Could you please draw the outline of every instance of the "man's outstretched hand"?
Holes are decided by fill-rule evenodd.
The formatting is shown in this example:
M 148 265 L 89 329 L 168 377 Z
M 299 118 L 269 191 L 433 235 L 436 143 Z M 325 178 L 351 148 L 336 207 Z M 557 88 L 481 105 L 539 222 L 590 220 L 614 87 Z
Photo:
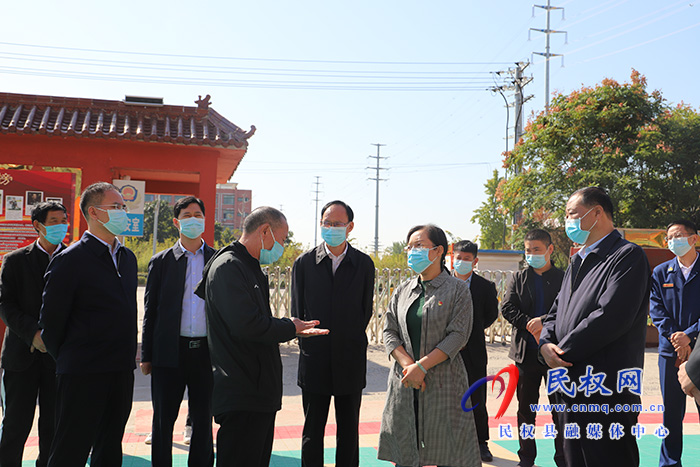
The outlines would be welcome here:
M 295 317 L 291 318 L 291 319 L 295 326 L 296 330 L 296 335 L 299 337 L 310 337 L 323 335 L 327 335 L 330 331 L 328 329 L 324 329 L 314 328 L 321 322 L 317 320 L 307 321 L 303 321 Z

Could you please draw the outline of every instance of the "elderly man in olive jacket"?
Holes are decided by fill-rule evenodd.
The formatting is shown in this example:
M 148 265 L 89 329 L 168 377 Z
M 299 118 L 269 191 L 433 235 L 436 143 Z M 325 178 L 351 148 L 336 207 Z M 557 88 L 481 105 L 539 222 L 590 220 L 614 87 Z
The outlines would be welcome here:
M 302 467 L 323 467 L 323 439 L 331 395 L 334 399 L 337 426 L 336 465 L 340 467 L 355 467 L 359 465 L 359 444 L 358 427 L 362 391 L 366 384 L 366 358 L 367 340 L 365 330 L 371 317 L 375 269 L 370 257 L 350 246 L 346 239 L 353 228 L 353 210 L 343 201 L 331 201 L 321 209 L 321 223 L 323 243 L 298 258 L 294 263 L 293 272 L 291 314 L 303 320 L 320 320 L 320 326 L 331 331 L 329 335 L 309 340 L 300 340 L 300 354 L 298 384 L 302 389 L 305 421 L 302 439 Z

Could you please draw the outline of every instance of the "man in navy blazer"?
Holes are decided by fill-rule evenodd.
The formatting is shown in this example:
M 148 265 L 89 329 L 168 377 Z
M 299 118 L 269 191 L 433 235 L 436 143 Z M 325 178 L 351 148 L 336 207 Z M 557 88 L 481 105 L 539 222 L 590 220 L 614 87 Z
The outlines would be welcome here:
M 151 389 L 153 409 L 152 462 L 153 467 L 171 466 L 173 427 L 178 415 L 185 388 L 188 388 L 189 412 L 192 423 L 192 433 L 188 465 L 199 467 L 212 466 L 214 462 L 211 403 L 213 380 L 207 338 L 205 301 L 193 293 L 201 278 L 204 266 L 214 254 L 215 250 L 203 241 L 205 207 L 201 200 L 192 195 L 178 200 L 174 207 L 174 223 L 180 233 L 179 239 L 174 246 L 155 255 L 150 262 L 145 294 L 145 312 L 143 320 L 141 370 L 145 375 L 152 374 Z
M 467 282 L 470 289 L 473 306 L 473 324 L 471 334 L 465 347 L 460 352 L 465 366 L 470 385 L 487 375 L 487 365 L 488 359 L 484 331 L 498 318 L 498 306 L 497 291 L 494 283 L 472 271 L 478 262 L 478 245 L 468 240 L 462 240 L 453 245 L 454 259 L 454 273 L 456 277 Z M 486 386 L 482 385 L 471 397 L 481 460 L 485 462 L 493 462 L 493 457 L 488 446 L 489 432 L 486 404 Z
M 681 466 L 683 421 L 685 415 L 686 401 L 678 377 L 678 366 L 687 360 L 695 344 L 700 328 L 700 263 L 695 249 L 698 239 L 697 229 L 694 223 L 688 220 L 677 220 L 668 225 L 666 234 L 669 248 L 677 257 L 657 266 L 653 271 L 650 304 L 650 315 L 659 333 L 659 372 L 664 407 L 663 424 L 669 431 L 668 435 L 662 439 L 659 466 Z M 696 403 L 699 413 L 700 408 Z
M 66 209 L 61 203 L 39 203 L 34 207 L 31 217 L 33 226 L 40 237 L 29 245 L 7 254 L 3 259 L 0 275 L 0 315 L 7 326 L 0 361 L 0 365 L 3 369 L 2 385 L 3 389 L 3 417 L 0 432 L 0 466 L 7 467 L 21 466 L 24 446 L 31 430 L 38 398 L 40 414 L 39 419 L 39 452 L 36 463 L 38 467 L 46 467 L 54 434 L 55 390 L 55 361 L 46 351 L 39 326 L 39 316 L 44 285 L 44 275 L 51 258 L 66 247 L 62 242 L 66 235 L 68 224 Z
M 639 453 L 635 436 L 640 401 L 649 292 L 650 270 L 646 255 L 640 247 L 623 239 L 613 224 L 613 207 L 611 199 L 605 191 L 595 186 L 577 190 L 569 199 L 566 206 L 566 232 L 570 239 L 581 246 L 566 271 L 560 292 L 545 320 L 540 338 L 540 351 L 549 368 L 548 391 L 557 391 L 558 401 L 568 408 L 561 413 L 560 422 L 564 430 L 564 455 L 568 467 L 609 465 L 630 467 L 639 465 Z M 609 411 L 581 411 L 579 404 L 607 406 Z M 617 404 L 630 410 L 614 411 Z
M 88 229 L 79 241 L 54 257 L 47 271 L 40 318 L 41 336 L 48 352 L 56 361 L 57 385 L 56 430 L 48 465 L 52 467 L 69 467 L 84 466 L 92 448 L 91 467 L 120 466 L 122 461 L 121 442 L 132 404 L 137 335 L 137 263 L 135 255 L 115 238 L 127 228 L 126 206 L 118 189 L 113 184 L 98 182 L 86 188 L 81 197 L 80 208 L 88 223 Z

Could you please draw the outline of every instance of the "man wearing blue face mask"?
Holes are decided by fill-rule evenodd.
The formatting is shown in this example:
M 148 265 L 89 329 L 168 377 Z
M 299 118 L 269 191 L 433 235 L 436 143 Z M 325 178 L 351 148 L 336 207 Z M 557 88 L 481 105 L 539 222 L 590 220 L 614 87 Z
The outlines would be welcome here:
M 39 324 L 39 315 L 44 284 L 43 277 L 51 258 L 65 248 L 63 241 L 67 233 L 68 223 L 66 210 L 63 205 L 55 203 L 40 203 L 35 205 L 31 215 L 32 225 L 39 235 L 37 240 L 4 256 L 0 273 L 0 316 L 7 326 L 0 361 L 3 370 L 2 383 L 3 420 L 0 430 L 0 466 L 21 466 L 24 446 L 31 430 L 38 399 L 40 415 L 39 420 L 39 452 L 36 465 L 42 467 L 47 465 L 50 449 L 54 434 L 55 392 L 55 361 L 46 351 Z
M 207 336 L 207 331 L 204 301 L 193 292 L 201 279 L 204 267 L 216 251 L 204 242 L 205 208 L 201 200 L 193 196 L 187 196 L 177 201 L 174 207 L 174 223 L 181 235 L 174 246 L 155 255 L 150 262 L 145 294 L 145 312 L 143 321 L 141 370 L 145 375 L 152 374 L 151 391 L 153 407 L 152 462 L 153 467 L 168 467 L 172 465 L 172 442 L 173 430 L 186 386 L 188 391 L 188 405 L 192 428 L 189 455 L 189 464 L 203 467 L 212 466 L 214 461 L 212 430 L 211 400 L 213 383 Z
M 519 428 L 524 424 L 535 426 L 536 413 L 530 406 L 538 403 L 541 383 L 546 380 L 548 367 L 538 360 L 538 343 L 542 327 L 542 323 L 560 290 L 564 272 L 554 266 L 551 258 L 554 248 L 549 232 L 536 228 L 527 233 L 524 240 L 526 259 L 529 267 L 514 274 L 509 282 L 501 304 L 501 312 L 504 318 L 513 325 L 514 333 L 511 340 L 510 358 L 514 360 L 519 371 L 517 390 L 518 406 L 517 419 Z M 519 431 L 519 467 L 533 467 L 537 453 L 536 440 L 523 437 L 520 428 Z M 556 437 L 554 460 L 558 467 L 566 466 L 563 456 L 562 437 Z M 563 432 L 558 422 L 558 413 L 551 412 L 557 430 Z M 550 403 L 555 404 L 554 396 L 550 394 Z
M 488 359 L 486 350 L 484 330 L 490 326 L 498 317 L 498 304 L 496 287 L 494 283 L 473 272 L 474 268 L 478 262 L 478 245 L 468 240 L 464 240 L 453 244 L 454 260 L 454 275 L 458 278 L 467 282 L 470 289 L 473 305 L 473 325 L 469 339 L 461 353 L 467 372 L 470 385 L 486 376 Z M 482 385 L 471 397 L 472 404 L 479 446 L 481 460 L 485 462 L 491 462 L 493 457 L 488 446 L 489 433 L 488 422 L 488 414 L 486 408 L 486 385 Z
M 604 189 L 589 186 L 573 193 L 566 205 L 566 234 L 582 248 L 572 257 L 562 282 L 562 288 L 544 322 L 540 340 L 540 351 L 549 368 L 556 369 L 554 380 L 561 382 L 553 388 L 559 403 L 567 407 L 560 415 L 560 424 L 579 427 L 580 437 L 571 436 L 571 431 L 562 433 L 566 464 L 571 467 L 608 465 L 633 467 L 639 465 L 639 452 L 633 428 L 637 424 L 641 390 L 641 372 L 643 367 L 650 278 L 649 262 L 641 247 L 623 239 L 613 225 L 613 203 Z M 580 404 L 597 404 L 602 407 L 611 407 L 610 411 L 590 412 L 576 411 Z M 617 406 L 623 410 L 611 410 Z
M 683 219 L 671 222 L 666 231 L 668 246 L 676 257 L 657 266 L 652 273 L 652 287 L 650 301 L 650 315 L 659 332 L 659 358 L 658 363 L 664 408 L 663 417 L 663 424 L 669 431 L 669 435 L 662 440 L 659 463 L 660 467 L 681 465 L 683 437 L 683 420 L 685 415 L 686 401 L 678 377 L 678 367 L 687 360 L 696 343 L 700 327 L 700 264 L 696 248 L 698 237 L 696 225 L 691 221 Z M 700 414 L 700 407 L 696 402 L 696 406 Z
M 346 203 L 336 200 L 328 203 L 321 209 L 321 232 L 324 242 L 299 257 L 294 263 L 292 275 L 291 315 L 304 320 L 319 320 L 320 326 L 331 331 L 328 336 L 299 341 L 300 349 L 298 384 L 302 389 L 305 422 L 302 439 L 302 467 L 322 467 L 324 463 L 324 435 L 331 397 L 334 401 L 337 427 L 336 438 L 336 466 L 341 467 L 357 467 L 359 463 L 359 437 L 358 428 L 362 391 L 366 384 L 366 354 L 367 346 L 366 327 L 372 315 L 372 306 L 375 270 L 372 258 L 349 245 L 347 238 L 354 226 L 352 209 Z
M 55 256 L 48 267 L 40 317 L 41 335 L 48 352 L 56 360 L 57 386 L 55 434 L 48 467 L 67 467 L 84 466 L 92 450 L 90 466 L 122 465 L 122 439 L 132 404 L 137 337 L 137 263 L 135 255 L 115 238 L 126 229 L 128 222 L 125 203 L 118 189 L 110 183 L 98 182 L 87 187 L 81 195 L 80 208 L 87 221 L 88 229 L 79 241 Z
M 220 426 L 217 436 L 217 466 L 267 467 L 270 462 L 274 433 L 275 415 L 281 409 L 282 390 L 282 365 L 278 344 L 297 337 L 307 337 L 327 334 L 328 330 L 314 328 L 320 322 L 274 317 L 269 303 L 270 293 L 268 280 L 260 266 L 272 264 L 280 258 L 284 250 L 283 244 L 288 234 L 288 223 L 283 213 L 273 207 L 261 207 L 252 211 L 245 219 L 241 239 L 218 251 L 205 267 L 202 279 L 196 291 L 197 295 L 204 299 L 207 319 L 207 333 L 214 380 L 212 407 L 215 420 Z

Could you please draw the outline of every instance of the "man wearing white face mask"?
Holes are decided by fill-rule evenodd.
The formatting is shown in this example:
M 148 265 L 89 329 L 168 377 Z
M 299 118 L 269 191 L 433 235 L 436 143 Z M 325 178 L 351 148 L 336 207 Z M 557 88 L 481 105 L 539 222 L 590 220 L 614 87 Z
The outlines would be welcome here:
M 468 375 L 470 385 L 486 376 L 488 359 L 486 350 L 484 330 L 490 326 L 498 317 L 498 304 L 496 287 L 494 283 L 473 272 L 474 268 L 478 262 L 478 246 L 471 241 L 465 240 L 453 244 L 454 260 L 454 275 L 458 278 L 467 282 L 470 289 L 473 305 L 473 325 L 469 339 L 461 353 Z M 485 462 L 491 462 L 493 457 L 488 447 L 489 432 L 488 423 L 488 414 L 486 408 L 486 385 L 482 385 L 471 397 L 476 427 L 481 460 Z
M 685 415 L 686 401 L 678 377 L 678 366 L 686 361 L 695 345 L 700 327 L 700 264 L 695 246 L 698 240 L 697 228 L 693 222 L 684 219 L 671 222 L 666 231 L 669 250 L 674 253 L 676 257 L 655 267 L 652 276 L 652 288 L 650 300 L 650 315 L 659 332 L 659 372 L 664 405 L 663 424 L 669 431 L 668 437 L 662 439 L 659 466 L 681 465 L 683 421 Z M 700 408 L 696 403 L 699 413 Z
M 336 467 L 357 467 L 359 463 L 359 436 L 358 429 L 362 391 L 366 384 L 366 361 L 367 339 L 365 330 L 372 315 L 372 307 L 375 270 L 372 258 L 349 245 L 347 238 L 354 226 L 352 209 L 346 203 L 336 200 L 328 203 L 321 209 L 321 230 L 323 243 L 299 257 L 293 265 L 291 314 L 299 319 L 320 321 L 320 326 L 331 331 L 328 336 L 299 341 L 300 350 L 298 384 L 302 389 L 305 422 L 302 439 L 302 467 L 322 467 L 324 463 L 324 435 L 331 397 L 334 401 L 337 427 L 336 442 Z
M 562 288 L 544 322 L 540 340 L 540 352 L 549 367 L 556 370 L 558 384 L 553 387 L 559 402 L 565 404 L 566 410 L 560 414 L 560 424 L 578 427 L 581 436 L 564 435 L 564 454 L 568 467 L 610 465 L 631 467 L 639 465 L 639 452 L 633 430 L 637 423 L 641 391 L 641 371 L 643 367 L 650 275 L 648 260 L 641 247 L 623 239 L 613 225 L 613 203 L 604 189 L 588 186 L 573 193 L 566 205 L 566 234 L 582 247 L 573 257 L 562 282 Z M 575 411 L 579 404 L 596 404 L 611 408 L 626 407 L 631 410 L 588 412 Z M 637 378 L 639 386 L 633 383 Z
M 241 239 L 218 251 L 205 267 L 202 279 L 196 290 L 197 295 L 205 300 L 208 340 L 214 380 L 212 407 L 215 420 L 220 426 L 217 436 L 217 466 L 268 467 L 271 458 L 276 412 L 281 409 L 282 391 L 282 365 L 278 344 L 297 337 L 308 337 L 327 334 L 328 330 L 314 328 L 319 321 L 305 321 L 295 318 L 277 318 L 273 316 L 269 301 L 270 296 L 269 281 L 259 266 L 272 264 L 280 258 L 284 250 L 283 244 L 288 235 L 288 223 L 283 213 L 273 207 L 258 207 L 245 218 Z
M 517 413 L 519 441 L 520 448 L 518 452 L 519 460 L 518 467 L 531 467 L 535 464 L 537 449 L 535 440 L 522 436 L 522 424 L 534 426 L 536 421 L 536 412 L 530 406 L 538 403 L 541 383 L 546 380 L 548 367 L 538 360 L 538 343 L 542 327 L 542 323 L 560 290 L 564 272 L 556 267 L 551 260 L 554 247 L 549 233 L 540 229 L 534 229 L 527 233 L 524 240 L 526 259 L 529 267 L 514 274 L 509 282 L 501 304 L 501 312 L 504 318 L 513 325 L 514 333 L 512 337 L 509 357 L 515 361 L 519 374 L 517 387 L 518 409 Z M 561 467 L 565 466 L 563 455 L 562 437 L 555 437 L 555 464 Z M 557 430 L 563 432 L 558 422 L 558 414 L 553 411 L 552 416 Z M 554 395 L 549 395 L 550 403 L 555 404 Z
M 172 466 L 172 445 L 173 427 L 178 415 L 185 388 L 188 388 L 188 403 L 192 427 L 189 455 L 189 464 L 204 467 L 213 465 L 214 457 L 213 450 L 211 400 L 213 382 L 207 337 L 207 332 L 204 300 L 194 294 L 195 289 L 202 277 L 204 267 L 216 251 L 204 242 L 202 235 L 204 231 L 205 211 L 204 202 L 193 196 L 188 196 L 177 201 L 174 207 L 174 224 L 180 232 L 180 237 L 174 246 L 155 255 L 150 262 L 145 294 L 145 312 L 143 321 L 141 370 L 145 375 L 152 374 L 151 389 L 153 407 L 152 462 L 153 467 Z
M 123 433 L 131 410 L 137 345 L 137 263 L 135 255 L 115 238 L 128 227 L 125 203 L 118 189 L 110 183 L 98 182 L 87 187 L 81 195 L 80 208 L 87 221 L 88 229 L 80 240 L 56 255 L 47 269 L 40 319 L 41 335 L 47 351 L 56 361 L 56 429 L 48 467 L 67 467 L 84 466 L 90 454 L 90 465 L 95 467 L 121 465 Z

